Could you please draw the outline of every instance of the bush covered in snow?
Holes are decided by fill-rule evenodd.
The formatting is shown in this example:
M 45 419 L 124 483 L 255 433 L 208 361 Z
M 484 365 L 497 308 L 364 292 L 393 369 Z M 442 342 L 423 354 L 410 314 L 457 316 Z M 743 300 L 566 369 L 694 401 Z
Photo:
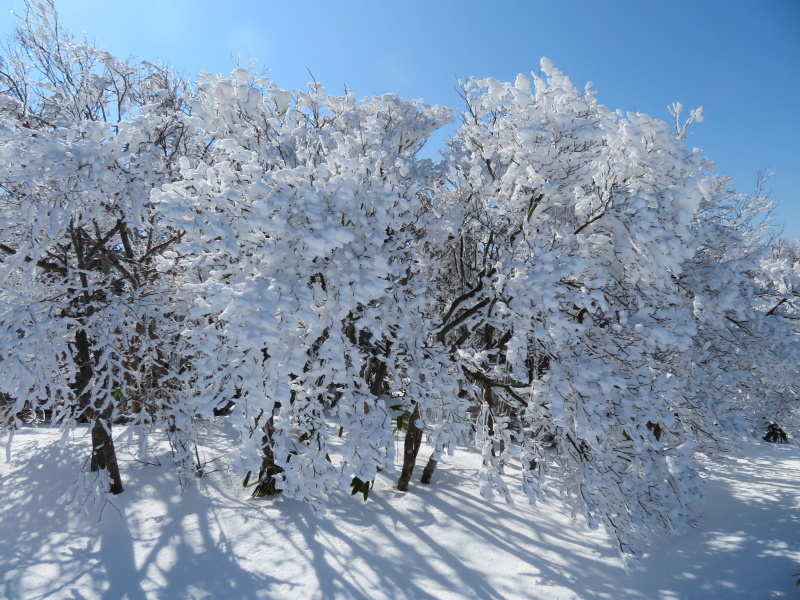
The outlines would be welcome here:
M 424 474 L 428 482 L 442 453 L 475 445 L 484 456 L 477 482 L 484 496 L 511 499 L 505 462 L 512 453 L 524 467 L 517 480 L 531 502 L 562 496 L 595 527 L 602 524 L 617 536 L 622 553 L 635 556 L 653 533 L 680 531 L 688 521 L 687 505 L 701 493 L 697 456 L 719 453 L 752 434 L 765 419 L 797 432 L 797 297 L 800 251 L 768 236 L 769 201 L 761 192 L 739 196 L 702 155 L 684 146 L 687 125 L 703 119 L 700 108 L 683 120 L 681 105 L 673 105 L 674 127 L 643 114 L 609 110 L 543 58 L 541 76 L 519 76 L 514 83 L 474 79 L 462 82 L 465 109 L 440 163 L 418 157 L 430 134 L 453 119 L 453 111 L 388 94 L 372 98 L 330 95 L 315 81 L 307 91 L 290 91 L 242 67 L 226 77 L 204 73 L 192 84 L 162 67 L 120 60 L 62 31 L 51 5 L 35 3 L 0 61 L 0 419 L 12 431 L 24 415 L 46 415 L 67 432 L 83 421 L 92 429 L 91 470 L 106 473 L 109 492 L 123 491 L 111 426 L 126 425 L 116 444 L 146 444 L 148 432 L 166 432 L 183 482 L 202 472 L 196 450 L 198 434 L 223 412 L 238 436 L 228 455 L 242 478 L 317 506 L 338 489 L 366 495 L 378 470 L 393 471 L 396 430 L 406 430 L 400 489 L 407 489 L 423 434 L 435 448 Z

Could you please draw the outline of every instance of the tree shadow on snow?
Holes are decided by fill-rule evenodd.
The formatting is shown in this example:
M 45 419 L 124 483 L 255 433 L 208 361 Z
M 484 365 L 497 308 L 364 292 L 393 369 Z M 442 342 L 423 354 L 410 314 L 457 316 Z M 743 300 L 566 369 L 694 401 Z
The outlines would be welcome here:
M 4 558 L 1 566 L 0 596 L 10 600 L 23 599 L 27 600 L 48 599 L 59 593 L 66 594 L 71 587 L 88 588 L 89 597 L 98 597 L 100 590 L 94 586 L 93 574 L 97 567 L 97 561 L 93 557 L 95 544 L 89 532 L 90 528 L 57 504 L 58 497 L 76 480 L 86 457 L 86 449 L 76 443 L 63 450 L 54 440 L 58 434 L 54 432 L 46 438 L 42 434 L 30 435 L 24 427 L 17 435 L 12 447 L 11 462 L 3 465 L 2 506 L 0 513 L 0 555 Z M 84 597 L 82 593 L 70 596 L 80 599 Z
M 129 559 L 133 559 L 133 547 L 137 550 L 136 560 L 127 564 L 138 565 L 135 574 L 143 588 L 158 598 L 188 598 L 192 600 L 215 600 L 219 598 L 235 598 L 245 600 L 270 597 L 269 590 L 275 584 L 288 585 L 284 581 L 261 572 L 253 572 L 243 567 L 222 524 L 215 519 L 216 509 L 214 499 L 208 497 L 196 486 L 191 486 L 179 496 L 177 489 L 172 497 L 162 500 L 166 512 L 140 515 L 129 513 L 128 521 L 132 530 L 141 530 L 139 535 L 128 534 L 125 544 Z M 122 600 L 130 586 L 115 576 L 116 560 L 112 558 L 104 564 L 113 587 L 103 596 L 103 600 Z M 117 543 L 117 530 L 128 528 L 121 519 L 104 533 L 102 544 L 114 549 Z M 150 537 L 155 529 L 149 522 L 158 521 L 157 536 Z M 140 600 L 133 597 L 128 600 Z
M 713 477 L 708 483 L 706 497 L 698 509 L 702 514 L 695 528 L 685 535 L 663 538 L 653 545 L 637 571 L 631 577 L 631 584 L 654 597 L 670 600 L 680 598 L 792 598 L 798 595 L 794 574 L 800 572 L 800 481 L 796 476 L 800 462 L 800 452 L 795 448 L 760 444 L 745 450 L 745 459 L 727 461 L 713 466 Z
M 0 568 L 0 597 L 10 600 L 142 600 L 174 598 L 190 600 L 270 598 L 269 589 L 274 583 L 287 584 L 275 578 L 243 569 L 222 526 L 214 522 L 214 507 L 211 500 L 191 486 L 182 496 L 172 469 L 152 467 L 138 470 L 132 484 L 130 467 L 122 476 L 128 488 L 99 513 L 88 518 L 76 515 L 57 503 L 57 499 L 75 480 L 85 460 L 86 443 L 73 443 L 63 450 L 55 443 L 43 444 L 41 435 L 31 436 L 20 435 L 13 448 L 12 467 L 5 464 L 0 515 L 0 555 L 5 559 Z
M 565 597 L 605 599 L 751 598 L 757 589 L 757 597 L 791 597 L 796 589 L 791 574 L 800 571 L 800 482 L 791 476 L 800 464 L 798 449 L 757 447 L 742 461 L 715 465 L 698 527 L 686 535 L 659 539 L 631 577 L 626 577 L 611 539 L 554 509 L 484 501 L 473 484 L 475 472 L 463 463 L 439 465 L 432 486 L 422 486 L 416 476 L 408 493 L 394 489 L 395 477 L 380 476 L 368 502 L 341 493 L 330 499 L 328 513 L 319 514 L 306 504 L 285 499 L 249 500 L 237 481 L 217 472 L 181 493 L 172 468 L 136 468 L 128 461 L 124 477 L 128 489 L 91 520 L 75 516 L 55 501 L 74 480 L 85 463 L 88 441 L 80 438 L 63 450 L 53 443 L 56 433 L 20 433 L 10 462 L 0 466 L 4 481 L 0 493 L 0 597 L 10 600 L 250 600 L 300 598 L 319 600 L 406 600 Z M 508 486 L 514 486 L 514 465 L 509 465 Z
M 589 531 L 584 521 L 573 521 L 566 516 L 559 522 L 552 522 L 552 509 L 540 510 L 517 495 L 517 507 L 508 506 L 500 497 L 489 502 L 480 495 L 473 470 L 445 464 L 438 469 L 431 487 L 416 483 L 411 492 L 420 498 L 426 519 L 409 525 L 422 542 L 433 546 L 426 531 L 461 529 L 473 547 L 457 546 L 453 551 L 456 560 L 462 562 L 461 577 L 469 598 L 508 598 L 537 597 L 537 588 L 550 588 L 547 593 L 558 593 L 553 587 L 569 590 L 579 598 L 617 598 L 622 589 L 620 578 L 624 579 L 623 568 L 610 539 Z M 481 573 L 494 573 L 491 588 L 483 589 L 474 583 Z M 408 524 L 408 516 L 387 506 L 386 510 L 398 522 L 404 521 Z M 499 574 L 497 568 L 504 564 L 513 564 L 512 571 Z M 518 484 L 509 468 L 508 486 L 512 487 Z
M 377 505 L 368 508 L 380 515 L 403 519 L 409 536 L 390 528 L 385 519 L 368 516 L 364 519 L 373 535 L 348 536 L 338 522 L 340 515 L 335 519 L 321 518 L 304 519 L 300 527 L 306 546 L 312 550 L 314 566 L 321 579 L 334 583 L 328 588 L 319 590 L 317 597 L 321 600 L 350 598 L 373 600 L 376 589 L 381 590 L 383 598 L 431 600 L 442 597 L 441 592 L 449 590 L 471 590 L 470 595 L 483 598 L 494 598 L 494 590 L 487 578 L 479 573 L 469 573 L 456 555 L 414 524 L 413 519 L 407 519 L 383 499 L 370 500 Z M 369 581 L 369 586 L 359 585 L 359 580 Z M 391 540 L 391 546 L 380 541 Z M 351 576 L 354 570 L 358 573 L 357 577 Z
M 394 480 L 380 476 L 368 502 L 343 494 L 330 499 L 328 516 L 317 516 L 307 506 L 292 502 L 275 502 L 273 510 L 294 512 L 293 524 L 303 535 L 294 544 L 294 553 L 309 556 L 310 570 L 322 584 L 312 597 L 316 600 L 391 598 L 401 600 L 447 598 L 456 599 L 514 599 L 537 597 L 537 586 L 551 593 L 581 598 L 618 598 L 625 572 L 609 539 L 605 548 L 596 536 L 588 540 L 566 517 L 563 523 L 551 524 L 532 507 L 510 509 L 500 501 L 491 503 L 480 497 L 474 486 L 464 486 L 464 481 L 474 481 L 474 473 L 462 473 L 463 468 L 447 465 L 437 472 L 433 487 L 423 486 L 415 480 L 410 491 L 404 494 L 394 489 Z

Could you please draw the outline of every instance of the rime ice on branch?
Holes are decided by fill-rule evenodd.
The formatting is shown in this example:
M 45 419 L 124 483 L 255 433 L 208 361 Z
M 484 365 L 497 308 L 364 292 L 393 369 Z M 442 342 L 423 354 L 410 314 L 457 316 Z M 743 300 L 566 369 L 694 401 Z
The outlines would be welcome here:
M 237 439 L 229 452 L 235 468 L 262 493 L 278 492 L 318 505 L 338 490 L 368 493 L 379 470 L 394 472 L 396 431 L 407 430 L 399 489 L 407 489 L 423 437 L 435 450 L 422 476 L 428 484 L 441 457 L 459 445 L 477 444 L 484 461 L 476 482 L 484 496 L 510 497 L 512 458 L 524 465 L 519 480 L 532 502 L 562 495 L 593 524 L 610 528 L 625 555 L 636 555 L 655 533 L 681 531 L 700 489 L 697 455 L 721 453 L 768 421 L 796 433 L 798 250 L 769 238 L 769 200 L 763 192 L 737 196 L 701 155 L 683 147 L 688 122 L 674 104 L 675 129 L 646 115 L 609 110 L 543 59 L 543 76 L 519 76 L 513 84 L 488 79 L 463 82 L 465 113 L 441 163 L 418 158 L 431 133 L 450 120 L 452 111 L 388 95 L 365 99 L 327 94 L 316 81 L 305 91 L 288 91 L 242 67 L 225 77 L 205 73 L 191 86 L 166 69 L 119 60 L 61 31 L 51 5 L 32 4 L 0 67 L 0 387 L 3 426 L 16 427 L 23 411 L 47 415 L 69 432 L 81 421 L 92 425 L 91 469 L 106 471 L 113 493 L 122 491 L 111 425 L 128 421 L 127 445 L 156 430 L 168 435 L 183 484 L 203 472 L 195 447 L 200 432 L 223 412 Z

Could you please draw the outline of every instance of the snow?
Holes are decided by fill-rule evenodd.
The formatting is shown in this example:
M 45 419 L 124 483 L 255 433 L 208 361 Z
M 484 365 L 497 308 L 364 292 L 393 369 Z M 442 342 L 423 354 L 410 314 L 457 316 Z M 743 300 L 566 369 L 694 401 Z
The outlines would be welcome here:
M 327 513 L 315 512 L 309 504 L 283 498 L 253 500 L 221 461 L 208 462 L 208 474 L 181 492 L 165 445 L 146 464 L 121 455 L 126 492 L 109 500 L 101 511 L 84 505 L 86 517 L 57 501 L 60 493 L 74 482 L 87 454 L 88 438 L 80 428 L 63 451 L 57 443 L 61 433 L 49 428 L 25 427 L 15 432 L 10 459 L 0 464 L 0 597 L 10 600 L 79 600 L 110 599 L 145 600 L 275 599 L 290 598 L 337 599 L 610 599 L 755 599 L 800 597 L 795 584 L 800 565 L 800 452 L 797 447 L 760 443 L 746 449 L 741 457 L 708 464 L 706 499 L 695 506 L 695 526 L 685 535 L 659 539 L 630 575 L 625 571 L 611 537 L 600 531 L 590 531 L 582 517 L 574 521 L 558 502 L 530 506 L 515 481 L 520 466 L 511 460 L 505 470 L 515 507 L 483 500 L 474 482 L 481 455 L 462 448 L 439 464 L 431 487 L 417 483 L 427 450 L 423 448 L 409 493 L 397 492 L 393 477 L 379 475 L 367 503 L 343 493 L 330 498 Z M 222 454 L 228 439 L 218 433 L 207 437 L 201 456 L 209 460 Z
M 0 423 L 13 430 L 23 411 L 53 419 L 68 439 L 80 420 L 94 423 L 95 465 L 107 465 L 103 480 L 86 473 L 85 435 L 63 456 L 50 447 L 50 431 L 21 430 L 23 450 L 9 460 L 6 482 L 8 593 L 20 597 L 131 597 L 129 586 L 141 597 L 484 597 L 571 596 L 640 597 L 664 571 L 657 555 L 642 562 L 644 581 L 621 578 L 614 546 L 633 561 L 649 548 L 670 548 L 652 536 L 714 521 L 696 514 L 702 485 L 696 457 L 717 458 L 732 440 L 772 422 L 800 439 L 799 248 L 771 244 L 767 194 L 731 196 L 728 181 L 685 147 L 687 126 L 703 115 L 674 104 L 675 129 L 644 114 L 612 112 L 543 58 L 542 76 L 518 77 L 515 84 L 472 78 L 461 87 L 469 111 L 437 164 L 417 156 L 430 134 L 452 120 L 452 111 L 389 94 L 371 98 L 328 95 L 320 83 L 292 93 L 242 67 L 227 78 L 206 73 L 191 84 L 163 69 L 120 62 L 61 31 L 50 2 L 26 16 L 9 43 L 11 73 L 0 95 Z M 398 495 L 390 478 L 397 456 L 393 420 L 426 428 L 437 457 L 457 444 L 473 444 L 442 468 L 440 485 Z M 129 443 L 158 427 L 168 430 L 157 456 L 179 468 L 176 476 L 128 460 L 126 494 L 110 503 L 102 490 L 122 488 L 110 438 L 110 422 L 131 418 L 130 438 L 117 445 L 119 455 L 147 445 Z M 240 481 L 267 455 L 283 497 L 269 503 L 244 500 Z M 707 553 L 716 560 L 758 537 L 737 529 L 714 534 Z M 203 453 L 232 461 L 181 495 L 176 492 L 195 479 L 198 439 Z M 367 507 L 346 494 L 353 478 L 371 482 L 380 468 L 384 472 Z M 531 500 L 568 494 L 567 503 L 532 509 L 511 484 L 522 479 Z M 69 503 L 91 516 L 85 524 L 51 501 L 68 489 Z M 506 509 L 487 505 L 473 493 L 476 479 L 483 498 L 504 497 Z M 591 535 L 570 513 L 609 529 Z M 768 547 L 785 557 L 792 548 L 780 538 Z M 235 398 L 231 418 L 208 422 Z M 731 595 L 716 579 L 703 593 Z M 40 463 L 34 472 L 18 462 L 27 456 Z M 721 486 L 728 463 L 712 469 Z M 672 593 L 673 572 L 658 595 Z M 685 584 L 702 590 L 706 577 Z M 106 503 L 100 520 L 93 500 Z M 317 513 L 331 494 L 330 512 Z

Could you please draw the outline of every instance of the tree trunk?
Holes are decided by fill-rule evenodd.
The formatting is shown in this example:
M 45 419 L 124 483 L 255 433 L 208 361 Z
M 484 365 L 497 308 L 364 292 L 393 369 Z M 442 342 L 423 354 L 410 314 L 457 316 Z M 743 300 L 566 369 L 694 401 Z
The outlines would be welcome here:
M 275 456 L 273 451 L 274 441 L 274 416 L 270 416 L 267 420 L 263 428 L 264 436 L 262 436 L 263 452 L 264 457 L 259 472 L 258 478 L 254 486 L 252 497 L 265 497 L 279 494 L 281 490 L 277 488 L 275 476 L 284 471 L 281 467 L 275 464 Z M 244 486 L 249 487 L 250 472 L 248 473 L 244 481 Z M 256 420 L 255 425 L 257 428 L 261 415 Z
M 114 494 L 122 493 L 123 489 L 120 472 L 111 431 L 111 415 L 113 408 L 110 403 L 101 413 L 92 403 L 87 390 L 93 376 L 93 368 L 88 337 L 84 330 L 78 330 L 75 337 L 78 363 L 78 375 L 76 381 L 76 390 L 83 412 L 92 423 L 91 437 L 92 437 L 91 471 L 95 472 L 104 469 L 108 472 L 111 482 L 108 491 Z
M 417 427 L 416 422 L 420 416 L 419 406 L 417 404 L 409 419 L 406 436 L 404 444 L 404 451 L 403 464 L 401 474 L 398 480 L 397 489 L 401 491 L 407 491 L 410 480 L 413 474 L 416 460 L 422 440 L 423 430 Z
M 488 382 L 484 382 L 483 387 L 483 392 L 484 400 L 490 408 L 487 421 L 488 432 L 491 437 L 495 436 L 494 418 L 492 413 L 494 402 L 491 386 Z M 503 440 L 498 441 L 500 442 L 492 442 L 491 453 L 493 457 L 503 456 L 505 449 L 505 444 Z M 502 457 L 499 463 L 500 472 L 502 472 L 504 468 L 504 460 Z
M 373 396 L 378 397 L 386 392 L 385 379 L 387 371 L 387 366 L 385 362 L 377 359 L 372 359 L 377 362 L 377 366 L 370 369 L 370 372 L 368 373 L 369 389 Z
M 432 454 L 427 464 L 423 471 L 423 473 L 420 480 L 422 484 L 429 485 L 431 482 L 432 476 L 437 466 L 437 461 L 435 461 Z
M 96 416 L 92 429 L 92 444 L 93 446 L 91 464 L 91 471 L 97 471 L 104 469 L 107 471 L 111 480 L 109 491 L 113 494 L 119 494 L 123 492 L 120 472 L 111 433 L 111 421 L 101 416 Z

